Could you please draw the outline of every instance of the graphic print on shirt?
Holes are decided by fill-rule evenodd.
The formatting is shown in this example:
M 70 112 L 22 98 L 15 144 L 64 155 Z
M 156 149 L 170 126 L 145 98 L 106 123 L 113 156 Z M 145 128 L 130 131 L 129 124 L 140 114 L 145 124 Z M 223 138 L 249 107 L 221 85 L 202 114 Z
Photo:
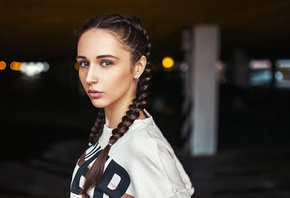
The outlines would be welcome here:
M 128 197 L 134 197 L 127 194 L 125 194 L 130 184 L 130 179 L 129 175 L 125 169 L 112 159 L 109 163 L 104 172 L 102 181 L 94 190 L 93 198 L 103 197 L 103 193 L 113 198 Z M 71 192 L 79 196 L 81 190 L 80 183 L 81 177 L 85 177 L 85 176 L 89 169 L 89 164 L 97 158 L 100 154 L 102 150 L 100 146 L 98 146 L 98 142 L 94 147 L 90 153 L 86 154 L 85 158 L 89 158 L 82 163 L 76 173 L 72 182 L 71 187 Z M 111 157 L 108 156 L 107 160 Z

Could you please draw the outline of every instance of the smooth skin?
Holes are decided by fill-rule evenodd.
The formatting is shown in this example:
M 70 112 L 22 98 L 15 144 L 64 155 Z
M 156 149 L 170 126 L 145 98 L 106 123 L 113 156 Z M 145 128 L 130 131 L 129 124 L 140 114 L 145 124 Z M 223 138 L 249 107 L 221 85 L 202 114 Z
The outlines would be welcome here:
M 131 52 L 119 41 L 117 37 L 113 35 L 107 30 L 95 29 L 91 29 L 86 32 L 80 37 L 77 50 L 78 50 L 77 61 L 80 67 L 79 70 L 79 77 L 84 89 L 89 96 L 89 90 L 96 90 L 101 92 L 101 96 L 97 98 L 90 98 L 93 105 L 98 108 L 104 108 L 107 128 L 116 128 L 121 119 L 125 114 L 132 101 L 135 97 L 137 85 L 135 78 L 139 78 L 146 66 L 146 57 L 143 56 L 133 65 L 131 61 Z M 145 117 L 144 113 L 140 111 L 140 115 L 139 119 L 144 119 Z

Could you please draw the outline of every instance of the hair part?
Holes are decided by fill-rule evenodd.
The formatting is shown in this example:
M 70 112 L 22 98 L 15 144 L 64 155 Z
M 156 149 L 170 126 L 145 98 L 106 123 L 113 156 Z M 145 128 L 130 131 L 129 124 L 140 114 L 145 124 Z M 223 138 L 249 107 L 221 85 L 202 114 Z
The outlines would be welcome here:
M 151 45 L 147 31 L 143 28 L 140 20 L 136 17 L 129 17 L 117 15 L 102 15 L 90 19 L 86 22 L 80 32 L 80 37 L 86 32 L 92 29 L 100 29 L 108 31 L 118 39 L 131 54 L 131 62 L 133 66 L 142 56 L 146 56 L 147 62 L 145 69 L 140 77 L 137 85 L 136 96 L 131 105 L 129 105 L 128 110 L 122 118 L 122 121 L 118 124 L 117 128 L 113 129 L 112 134 L 110 138 L 109 143 L 100 154 L 85 176 L 86 178 L 81 194 L 85 196 L 90 188 L 96 186 L 101 182 L 104 170 L 104 166 L 108 156 L 111 146 L 129 130 L 129 128 L 140 115 L 140 111 L 143 111 L 148 102 L 148 95 L 151 78 L 151 65 L 149 60 Z M 94 145 L 99 139 L 103 132 L 103 128 L 105 123 L 104 109 L 99 109 L 97 119 L 90 133 L 89 142 Z

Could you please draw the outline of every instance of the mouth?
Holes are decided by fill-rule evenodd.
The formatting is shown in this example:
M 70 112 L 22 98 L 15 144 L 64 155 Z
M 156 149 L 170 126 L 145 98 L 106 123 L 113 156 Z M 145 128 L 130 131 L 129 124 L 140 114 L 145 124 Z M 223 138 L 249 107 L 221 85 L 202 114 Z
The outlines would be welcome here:
M 93 89 L 89 90 L 88 91 L 88 96 L 93 99 L 97 99 L 101 97 L 103 94 L 104 93 L 96 90 L 91 90 Z

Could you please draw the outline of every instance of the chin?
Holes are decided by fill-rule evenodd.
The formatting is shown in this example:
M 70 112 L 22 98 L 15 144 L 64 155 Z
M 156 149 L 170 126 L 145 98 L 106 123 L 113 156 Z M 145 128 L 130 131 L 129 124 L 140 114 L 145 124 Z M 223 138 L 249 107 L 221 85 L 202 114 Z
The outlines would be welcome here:
M 101 102 L 93 100 L 92 98 L 91 101 L 91 102 L 94 107 L 99 108 L 105 108 L 107 105 Z

